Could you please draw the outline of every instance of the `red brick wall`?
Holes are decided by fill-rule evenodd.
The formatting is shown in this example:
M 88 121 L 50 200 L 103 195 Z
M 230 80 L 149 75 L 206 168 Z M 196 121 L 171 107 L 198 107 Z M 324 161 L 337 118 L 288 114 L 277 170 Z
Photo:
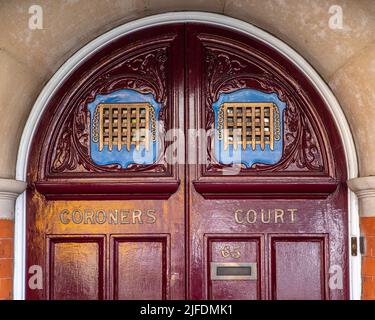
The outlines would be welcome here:
M 365 238 L 365 253 L 362 259 L 362 282 L 363 280 L 362 289 L 362 298 L 368 300 L 375 300 L 375 217 L 361 217 L 361 230 L 362 234 Z
M 13 263 L 14 255 L 13 250 L 14 238 L 14 221 L 10 220 L 0 220 L 0 300 L 8 299 L 12 299 L 13 273 Z

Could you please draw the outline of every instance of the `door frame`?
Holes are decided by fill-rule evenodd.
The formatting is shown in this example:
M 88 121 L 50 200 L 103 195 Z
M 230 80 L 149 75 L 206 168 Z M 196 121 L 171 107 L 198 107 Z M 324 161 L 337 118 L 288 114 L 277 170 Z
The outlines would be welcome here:
M 57 71 L 42 90 L 34 104 L 23 131 L 18 151 L 16 170 L 16 180 L 26 181 L 27 169 L 27 161 L 33 136 L 42 115 L 49 99 L 63 81 L 85 58 L 111 41 L 123 35 L 149 27 L 165 24 L 188 22 L 196 22 L 222 26 L 244 34 L 250 35 L 274 48 L 295 64 L 307 77 L 324 99 L 331 113 L 343 143 L 345 152 L 348 179 L 358 178 L 358 166 L 356 150 L 350 128 L 343 112 L 337 100 L 325 82 L 307 61 L 293 49 L 276 37 L 249 23 L 223 15 L 205 12 L 186 11 L 182 12 L 172 12 L 153 15 L 126 23 L 109 31 L 90 42 L 68 59 Z M 15 213 L 15 249 L 13 297 L 18 300 L 25 299 L 26 273 L 26 199 L 24 191 L 17 199 Z M 361 299 L 361 255 L 353 256 L 349 253 L 350 299 Z M 360 233 L 357 196 L 348 188 L 348 245 L 350 251 L 350 237 L 359 237 Z

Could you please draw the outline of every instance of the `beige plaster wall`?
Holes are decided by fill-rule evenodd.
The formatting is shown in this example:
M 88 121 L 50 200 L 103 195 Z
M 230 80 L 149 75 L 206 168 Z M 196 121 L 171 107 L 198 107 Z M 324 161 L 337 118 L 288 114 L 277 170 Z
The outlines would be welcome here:
M 347 117 L 353 132 L 360 163 L 360 172 L 362 176 L 375 174 L 375 144 L 370 142 L 375 136 L 373 125 L 375 113 L 375 1 L 371 0 L 37 0 L 0 0 L 0 178 L 14 178 L 18 145 L 23 128 L 36 97 L 50 77 L 69 56 L 95 37 L 125 22 L 156 13 L 183 10 L 194 10 L 216 12 L 247 21 L 277 36 L 296 50 L 310 62 L 330 86 L 338 99 Z M 29 7 L 35 3 L 43 7 L 44 30 L 32 30 L 28 29 Z M 343 10 L 343 20 L 344 24 L 342 29 L 330 29 L 328 23 L 331 15 L 328 11 L 331 5 L 340 5 Z

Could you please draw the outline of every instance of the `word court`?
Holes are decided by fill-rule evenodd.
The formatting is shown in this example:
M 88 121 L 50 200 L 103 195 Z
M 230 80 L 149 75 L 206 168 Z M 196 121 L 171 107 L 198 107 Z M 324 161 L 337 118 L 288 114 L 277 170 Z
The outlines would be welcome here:
M 279 224 L 290 223 L 292 224 L 296 222 L 297 215 L 298 209 L 282 209 L 278 208 L 276 209 L 257 209 L 259 210 L 251 209 L 248 210 L 238 209 L 234 211 L 234 219 L 237 224 L 253 224 L 257 223 L 266 224 Z
M 115 224 L 153 224 L 157 221 L 156 212 L 154 209 L 141 210 L 139 209 L 112 209 L 108 210 L 98 209 L 100 210 L 86 209 L 82 210 L 76 209 L 72 210 L 64 209 L 59 214 L 61 224 Z

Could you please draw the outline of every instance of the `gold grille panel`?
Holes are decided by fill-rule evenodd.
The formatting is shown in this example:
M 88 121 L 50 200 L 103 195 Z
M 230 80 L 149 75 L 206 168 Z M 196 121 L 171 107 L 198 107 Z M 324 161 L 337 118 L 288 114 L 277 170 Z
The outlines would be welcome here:
M 238 150 L 238 146 L 242 146 L 244 151 L 249 144 L 254 151 L 259 144 L 262 150 L 264 150 L 266 145 L 269 145 L 271 150 L 274 150 L 274 141 L 280 139 L 280 132 L 278 108 L 272 103 L 225 103 L 220 106 L 218 121 L 218 136 L 219 140 L 224 140 L 224 150 L 227 150 L 229 145 L 233 145 L 234 150 Z
M 156 130 L 154 110 L 150 104 L 146 103 L 132 103 L 130 104 L 102 104 L 98 106 L 94 119 L 94 125 L 93 132 L 94 142 L 99 142 L 99 151 L 103 150 L 104 146 L 108 146 L 109 151 L 112 151 L 116 147 L 120 152 L 123 146 L 129 151 L 133 144 L 138 151 L 142 144 L 147 151 L 148 149 L 150 140 L 155 141 Z M 100 125 L 98 126 L 98 121 Z

